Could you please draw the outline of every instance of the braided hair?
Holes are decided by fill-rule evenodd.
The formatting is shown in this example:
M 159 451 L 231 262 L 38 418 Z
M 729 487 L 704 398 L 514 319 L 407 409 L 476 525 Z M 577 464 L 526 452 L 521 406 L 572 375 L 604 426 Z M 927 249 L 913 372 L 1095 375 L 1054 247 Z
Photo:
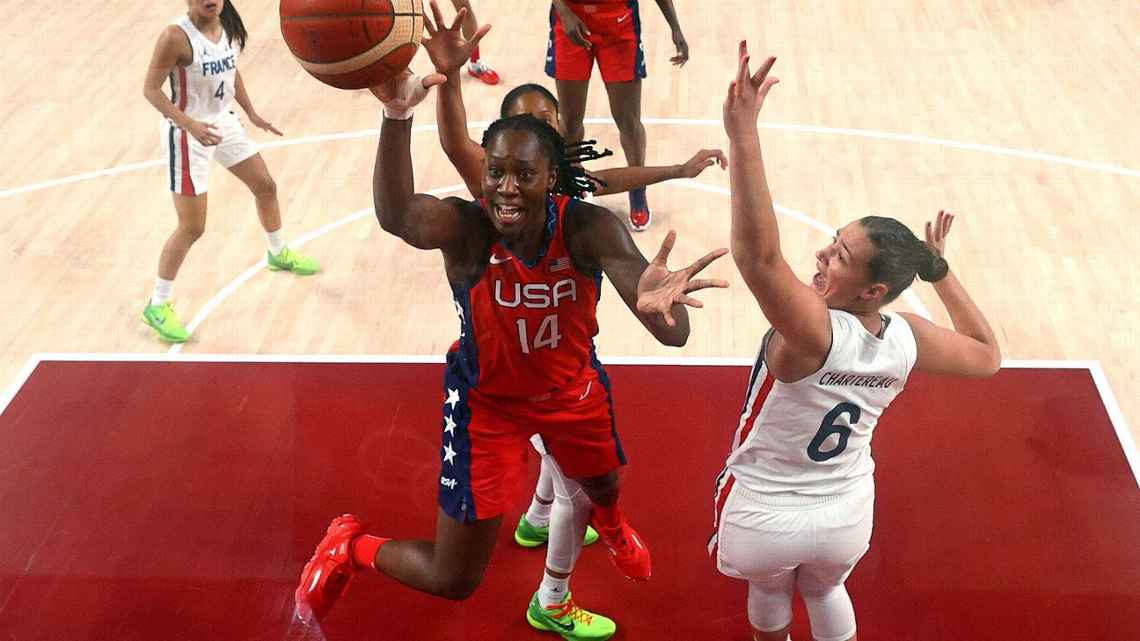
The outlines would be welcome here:
M 916 275 L 926 282 L 936 282 L 945 277 L 949 269 L 947 261 L 923 241 L 919 240 L 910 229 L 895 219 L 876 216 L 866 216 L 859 221 L 877 251 L 868 264 L 872 280 L 886 284 L 888 288 L 883 304 L 891 302 L 911 285 Z
M 224 0 L 224 4 L 219 17 L 222 25 L 228 37 L 229 44 L 233 45 L 236 39 L 239 49 L 244 51 L 248 35 L 247 31 L 241 18 L 231 0 Z
M 493 137 L 504 131 L 526 131 L 535 135 L 551 163 L 556 167 L 556 182 L 552 192 L 578 198 L 587 192 L 596 190 L 599 181 L 588 176 L 578 163 L 611 155 L 611 150 L 596 151 L 593 146 L 597 142 L 592 140 L 566 144 L 561 134 L 547 123 L 529 114 L 521 114 L 495 120 L 485 131 L 481 144 L 485 150 Z

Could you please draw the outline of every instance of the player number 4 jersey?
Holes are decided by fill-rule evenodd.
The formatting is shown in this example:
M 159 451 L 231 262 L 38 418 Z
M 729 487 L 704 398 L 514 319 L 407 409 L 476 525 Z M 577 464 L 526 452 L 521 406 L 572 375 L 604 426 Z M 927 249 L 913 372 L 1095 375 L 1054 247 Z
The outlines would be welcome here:
M 880 416 L 902 389 L 915 362 L 917 347 L 911 328 L 899 314 L 886 315 L 886 325 L 881 338 L 871 334 L 853 315 L 831 309 L 832 345 L 826 361 L 818 371 L 792 384 L 775 380 L 764 362 L 765 341 L 750 378 L 748 391 L 725 469 L 748 489 L 761 493 L 792 493 L 806 495 L 832 495 L 847 492 L 875 470 L 870 448 L 872 433 Z
M 223 28 L 219 41 L 215 42 L 202 34 L 187 16 L 183 15 L 172 23 L 184 31 L 188 38 L 193 54 L 192 63 L 186 67 L 176 66 L 169 76 L 171 101 L 191 118 L 204 122 L 212 122 L 230 110 L 234 98 L 237 68 L 236 62 L 239 50 L 231 45 Z

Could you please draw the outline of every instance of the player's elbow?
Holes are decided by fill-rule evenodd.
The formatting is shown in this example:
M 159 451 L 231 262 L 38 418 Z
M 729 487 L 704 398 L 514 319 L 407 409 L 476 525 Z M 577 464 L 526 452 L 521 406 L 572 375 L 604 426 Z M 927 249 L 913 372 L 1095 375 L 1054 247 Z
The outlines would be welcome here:
M 996 375 L 1001 368 L 1002 362 L 1002 358 L 1000 348 L 996 345 L 991 345 L 988 350 L 982 365 L 982 377 L 990 377 Z

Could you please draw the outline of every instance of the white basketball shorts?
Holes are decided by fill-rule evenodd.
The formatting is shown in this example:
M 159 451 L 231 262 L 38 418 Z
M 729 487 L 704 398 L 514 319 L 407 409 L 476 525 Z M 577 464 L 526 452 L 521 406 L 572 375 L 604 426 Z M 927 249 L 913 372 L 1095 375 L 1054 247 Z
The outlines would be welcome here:
M 164 119 L 161 128 L 163 144 L 167 151 L 169 170 L 169 188 L 174 193 L 192 196 L 206 193 L 208 189 L 209 162 L 214 158 L 224 167 L 229 168 L 259 153 L 257 145 L 249 136 L 235 113 L 231 111 L 225 113 L 212 123 L 222 141 L 215 146 L 204 146 L 187 132 Z
M 841 585 L 869 547 L 873 521 L 874 483 L 869 476 L 856 490 L 839 496 L 819 497 L 790 497 L 763 495 L 750 491 L 738 482 L 733 487 L 723 509 L 717 534 L 716 558 L 718 569 L 727 576 L 753 581 L 771 580 L 790 572 L 799 571 L 799 578 L 808 580 L 817 585 Z

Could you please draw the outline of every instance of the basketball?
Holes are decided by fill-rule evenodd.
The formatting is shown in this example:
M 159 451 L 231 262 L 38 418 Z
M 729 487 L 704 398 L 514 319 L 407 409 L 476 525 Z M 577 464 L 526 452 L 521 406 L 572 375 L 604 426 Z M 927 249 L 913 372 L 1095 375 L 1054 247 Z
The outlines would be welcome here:
M 422 0 L 281 0 L 279 7 L 282 35 L 292 53 L 307 72 L 322 82 L 341 89 L 361 89 L 379 84 L 397 74 L 408 66 L 420 43 L 424 22 Z

